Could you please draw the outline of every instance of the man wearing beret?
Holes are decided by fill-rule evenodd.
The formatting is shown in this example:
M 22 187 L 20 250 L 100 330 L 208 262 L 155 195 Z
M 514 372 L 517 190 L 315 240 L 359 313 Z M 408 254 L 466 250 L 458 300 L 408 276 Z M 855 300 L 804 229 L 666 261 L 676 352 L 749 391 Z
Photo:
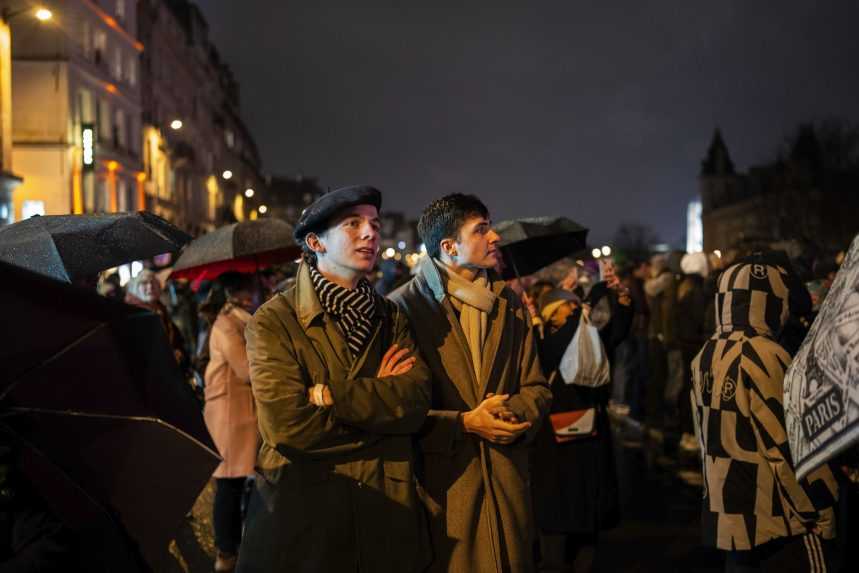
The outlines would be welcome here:
M 434 201 L 424 211 L 417 227 L 428 253 L 414 279 L 390 295 L 415 323 L 418 348 L 432 371 L 432 407 L 418 437 L 424 460 L 420 479 L 431 516 L 430 528 L 434 555 L 432 572 L 467 573 L 525 573 L 534 570 L 531 541 L 533 529 L 529 484 L 529 445 L 551 403 L 551 392 L 540 369 L 529 314 L 518 297 L 493 271 L 500 257 L 499 236 L 492 230 L 487 207 L 474 195 L 453 194 Z
M 239 573 L 322 572 L 418 572 L 424 570 L 430 559 L 425 521 L 416 493 L 413 469 L 412 436 L 422 425 L 430 404 L 429 372 L 414 349 L 406 314 L 377 294 L 365 277 L 373 269 L 379 249 L 380 192 L 370 187 L 349 187 L 328 193 L 304 210 L 294 234 L 305 253 L 293 287 L 260 307 L 246 330 L 251 381 L 263 443 L 258 457 L 258 472 L 237 567 Z

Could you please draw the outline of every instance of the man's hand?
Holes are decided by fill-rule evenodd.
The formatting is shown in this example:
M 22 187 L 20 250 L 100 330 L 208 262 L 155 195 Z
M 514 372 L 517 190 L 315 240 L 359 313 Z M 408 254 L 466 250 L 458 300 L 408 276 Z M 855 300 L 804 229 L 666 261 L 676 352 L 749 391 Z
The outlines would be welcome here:
M 510 395 L 494 395 L 485 399 L 475 409 L 462 414 L 462 420 L 465 431 L 476 435 L 490 442 L 500 444 L 508 444 L 517 439 L 520 435 L 531 427 L 531 422 L 518 423 L 506 421 L 504 419 L 515 419 L 515 415 L 507 408 L 506 402 Z
M 416 357 L 407 357 L 410 351 L 407 347 L 398 350 L 398 346 L 395 342 L 387 351 L 383 357 L 377 374 L 377 378 L 383 378 L 385 377 L 404 374 L 410 371 L 416 362 Z
M 316 384 L 308 389 L 308 401 L 315 406 L 326 407 L 332 406 L 334 404 L 332 395 L 328 386 L 321 384 Z

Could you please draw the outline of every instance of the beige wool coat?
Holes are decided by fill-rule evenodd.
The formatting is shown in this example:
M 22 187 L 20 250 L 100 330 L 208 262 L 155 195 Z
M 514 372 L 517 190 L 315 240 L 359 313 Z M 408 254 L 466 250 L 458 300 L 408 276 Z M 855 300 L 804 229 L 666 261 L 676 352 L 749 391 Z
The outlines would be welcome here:
M 205 396 L 204 419 L 210 434 L 223 460 L 214 473 L 214 478 L 233 478 L 253 475 L 255 462 L 259 447 L 259 435 L 251 386 L 244 333 L 245 327 L 252 316 L 242 308 L 228 305 L 218 316 L 213 324 L 209 342 L 210 350 L 210 360 L 205 372 Z
M 526 573 L 534 570 L 532 547 L 534 528 L 529 483 L 529 445 L 551 403 L 551 391 L 541 371 L 527 311 L 517 296 L 496 276 L 490 284 L 498 299 L 489 316 L 489 330 L 483 351 L 482 380 L 476 380 L 471 357 L 459 320 L 445 292 L 440 273 L 434 264 L 426 260 L 413 280 L 394 292 L 390 298 L 409 315 L 420 351 L 432 372 L 432 407 L 419 436 L 423 466 L 419 479 L 429 512 L 434 559 L 429 571 L 459 573 Z M 533 422 L 532 428 L 511 445 L 496 445 L 462 432 L 460 414 L 476 407 L 488 393 L 510 394 L 509 406 L 521 420 Z

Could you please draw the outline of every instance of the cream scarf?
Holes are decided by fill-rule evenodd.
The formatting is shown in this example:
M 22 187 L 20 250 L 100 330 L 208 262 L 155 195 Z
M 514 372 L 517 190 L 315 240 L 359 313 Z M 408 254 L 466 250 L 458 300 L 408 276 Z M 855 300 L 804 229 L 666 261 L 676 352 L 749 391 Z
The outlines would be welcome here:
M 496 296 L 489 287 L 486 271 L 481 271 L 473 281 L 469 281 L 458 274 L 450 267 L 437 259 L 433 259 L 442 276 L 446 291 L 455 309 L 459 312 L 460 322 L 468 344 L 478 384 L 480 385 L 483 348 L 488 331 L 488 314 L 495 305 Z

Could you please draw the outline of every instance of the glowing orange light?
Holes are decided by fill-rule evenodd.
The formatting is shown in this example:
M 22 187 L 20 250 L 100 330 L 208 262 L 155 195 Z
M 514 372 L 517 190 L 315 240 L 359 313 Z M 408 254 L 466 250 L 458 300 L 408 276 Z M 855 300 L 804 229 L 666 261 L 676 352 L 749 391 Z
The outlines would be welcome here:
M 110 171 L 116 171 L 119 167 L 119 166 L 118 162 L 114 161 L 109 161 L 107 164 L 107 169 Z
M 118 89 L 115 85 L 111 83 L 107 83 L 106 85 L 105 83 L 105 89 L 110 93 L 114 94 L 118 93 Z
M 137 181 L 142 182 L 144 182 L 146 179 L 146 174 L 143 172 L 138 172 L 136 176 Z

